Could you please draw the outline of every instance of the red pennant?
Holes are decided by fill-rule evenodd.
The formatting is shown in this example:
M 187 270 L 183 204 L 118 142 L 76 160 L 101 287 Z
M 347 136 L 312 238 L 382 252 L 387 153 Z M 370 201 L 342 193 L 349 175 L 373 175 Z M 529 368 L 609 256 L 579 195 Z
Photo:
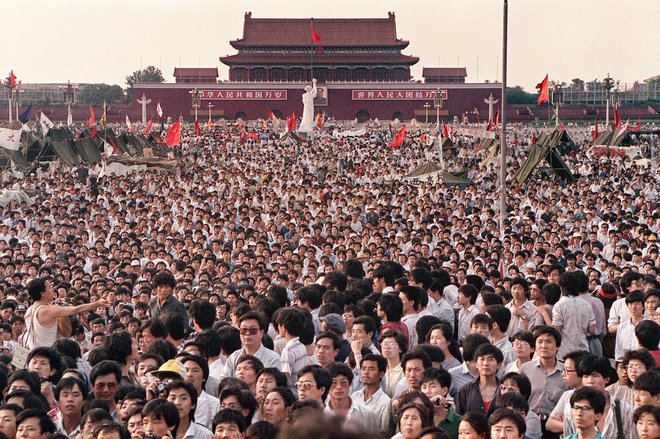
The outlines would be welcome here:
M 97 129 L 95 125 L 91 133 L 90 134 L 90 138 L 93 139 L 95 138 L 97 134 Z
M 14 74 L 12 69 L 10 72 L 9 80 L 10 88 L 16 88 L 17 84 L 17 78 Z
M 164 143 L 171 147 L 173 147 L 180 144 L 180 120 L 176 120 L 178 121 L 172 124 L 166 134 L 164 141 Z
M 200 126 L 198 120 L 195 120 L 194 129 L 195 135 L 198 136 L 199 136 L 200 132 Z
M 549 100 L 548 95 L 548 76 L 546 73 L 546 76 L 541 83 L 537 84 L 535 88 L 539 90 L 539 96 L 537 100 L 537 104 L 540 105 Z
M 615 106 L 614 109 L 614 118 L 613 129 L 616 128 L 620 128 L 621 126 L 620 116 L 618 111 L 618 107 Z
M 317 126 L 318 128 L 322 128 L 323 122 L 323 120 L 320 113 L 317 113 Z
M 148 137 L 151 130 L 152 125 L 153 121 L 153 117 L 151 117 L 146 128 L 146 129 L 144 133 L 145 137 Z
M 312 43 L 316 44 L 320 44 L 321 42 L 321 40 L 314 27 L 313 22 L 312 23 Z
M 597 117 L 595 120 L 594 130 L 592 130 L 592 142 L 595 142 L 599 135 L 598 130 L 598 126 Z
M 447 127 L 443 119 L 442 121 L 443 133 L 443 137 L 445 138 L 449 138 L 449 132 Z
M 389 145 L 390 149 L 401 146 L 403 142 L 406 128 L 406 127 L 405 123 L 400 130 L 397 133 L 393 140 Z
M 93 109 L 90 105 L 90 117 L 86 123 L 86 127 L 88 128 L 95 124 L 95 114 Z

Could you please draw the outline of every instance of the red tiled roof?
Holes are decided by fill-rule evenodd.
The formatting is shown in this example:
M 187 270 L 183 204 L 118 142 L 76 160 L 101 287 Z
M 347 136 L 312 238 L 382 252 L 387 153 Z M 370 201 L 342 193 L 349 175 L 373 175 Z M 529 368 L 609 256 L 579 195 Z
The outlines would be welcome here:
M 407 47 L 408 41 L 397 39 L 395 18 L 394 13 L 389 13 L 388 18 L 350 19 L 313 19 L 314 29 L 322 41 L 318 45 L 327 47 L 338 46 L 393 46 L 403 48 Z M 245 16 L 243 34 L 243 38 L 229 42 L 235 48 L 254 46 L 286 46 L 291 47 L 300 46 L 309 47 L 312 43 L 311 39 L 312 19 L 254 19 L 249 11 Z
M 434 67 L 436 68 L 428 67 L 423 67 L 422 77 L 467 77 L 467 72 L 465 67 Z
M 174 68 L 174 77 L 213 77 L 217 78 L 219 75 L 218 68 Z
M 314 64 L 346 64 L 351 65 L 358 64 L 370 64 L 387 65 L 391 64 L 406 65 L 412 65 L 418 62 L 420 58 L 411 56 L 399 54 L 390 54 L 384 55 L 368 54 L 364 55 L 358 54 L 339 54 L 335 55 L 327 54 L 314 54 Z M 235 55 L 220 57 L 220 61 L 226 65 L 247 64 L 261 64 L 300 65 L 302 66 L 309 65 L 311 60 L 309 54 L 283 54 L 279 53 L 265 54 L 240 53 Z

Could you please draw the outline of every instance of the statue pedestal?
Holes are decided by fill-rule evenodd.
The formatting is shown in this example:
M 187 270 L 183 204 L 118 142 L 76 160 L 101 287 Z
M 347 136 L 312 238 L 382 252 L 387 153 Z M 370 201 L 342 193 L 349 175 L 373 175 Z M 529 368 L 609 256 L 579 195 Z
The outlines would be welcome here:
M 295 134 L 299 137 L 307 141 L 311 141 L 313 137 L 313 133 L 312 132 L 300 131 L 295 131 Z

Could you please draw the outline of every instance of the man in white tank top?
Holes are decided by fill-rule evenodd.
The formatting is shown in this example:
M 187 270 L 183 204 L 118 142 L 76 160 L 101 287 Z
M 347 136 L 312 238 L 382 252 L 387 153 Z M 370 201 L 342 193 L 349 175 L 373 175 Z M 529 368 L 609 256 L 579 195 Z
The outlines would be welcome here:
M 62 306 L 51 303 L 55 297 L 51 281 L 45 278 L 36 278 L 28 284 L 27 288 L 30 296 L 34 302 L 28 309 L 25 315 L 25 324 L 26 330 L 19 340 L 21 345 L 30 350 L 41 346 L 49 347 L 53 345 L 57 338 L 57 324 L 58 318 L 67 318 L 72 315 L 93 310 L 99 307 L 108 307 L 109 305 L 105 299 L 98 300 L 92 303 L 75 306 Z

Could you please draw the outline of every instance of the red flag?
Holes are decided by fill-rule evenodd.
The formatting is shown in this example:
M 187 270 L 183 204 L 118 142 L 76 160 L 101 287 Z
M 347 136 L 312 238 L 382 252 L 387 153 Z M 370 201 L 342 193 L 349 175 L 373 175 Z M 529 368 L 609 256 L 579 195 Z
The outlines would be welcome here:
M 166 136 L 164 140 L 164 143 L 171 147 L 173 147 L 180 144 L 180 119 L 170 126 L 169 130 L 167 131 Z
M 493 127 L 492 121 L 493 120 L 489 119 L 487 129 L 487 131 L 492 131 Z
M 499 110 L 496 110 L 495 116 L 494 119 L 494 126 L 496 131 L 499 125 Z
M 14 74 L 12 69 L 10 72 L 9 80 L 10 88 L 16 88 L 17 84 L 16 79 L 17 81 L 17 77 Z
M 315 44 L 320 44 L 321 42 L 321 40 L 319 36 L 316 32 L 314 27 L 313 20 L 311 25 L 312 37 L 312 43 Z
M 144 134 L 145 137 L 148 137 L 152 126 L 153 121 L 153 117 L 151 117 L 148 123 L 145 131 Z
M 613 129 L 616 128 L 620 128 L 621 125 L 620 118 L 618 111 L 618 107 L 615 106 L 614 109 L 614 118 Z
M 274 121 L 275 120 L 275 116 L 273 112 L 269 110 L 268 117 L 271 121 Z
M 194 129 L 195 135 L 198 136 L 199 136 L 200 132 L 200 126 L 198 120 L 195 120 Z
M 533 144 L 537 139 L 538 138 L 534 135 L 533 134 L 530 140 L 530 144 Z
M 109 144 L 113 147 L 112 155 L 116 155 L 117 154 L 119 150 L 117 146 L 114 141 L 113 141 L 111 137 L 108 137 L 107 140 Z
M 546 76 L 542 82 L 538 84 L 537 84 L 535 88 L 539 90 L 539 94 L 537 102 L 538 106 L 544 103 L 549 101 L 548 96 L 548 76 L 546 73 Z
M 88 128 L 92 126 L 95 122 L 95 114 L 93 109 L 90 105 L 90 117 L 86 123 L 86 127 Z
M 295 113 L 291 113 L 293 114 L 287 119 L 286 125 L 287 131 L 293 131 L 295 127 L 296 119 Z
M 400 130 L 397 133 L 393 140 L 389 145 L 390 149 L 392 149 L 396 147 L 400 147 L 402 145 L 405 133 L 406 127 L 405 123 Z
M 442 134 L 444 138 L 448 138 L 450 137 L 449 134 L 448 129 L 444 121 L 445 120 L 442 120 L 443 134 Z
M 97 130 L 96 126 L 94 126 L 92 132 L 90 134 L 90 138 L 93 139 L 95 138 L 97 134 Z
M 598 130 L 598 126 L 597 117 L 595 120 L 594 131 L 593 129 L 591 133 L 592 135 L 592 142 L 595 142 L 599 135 Z
M 320 114 L 321 113 L 317 113 L 317 126 L 318 128 L 322 128 L 323 120 Z

